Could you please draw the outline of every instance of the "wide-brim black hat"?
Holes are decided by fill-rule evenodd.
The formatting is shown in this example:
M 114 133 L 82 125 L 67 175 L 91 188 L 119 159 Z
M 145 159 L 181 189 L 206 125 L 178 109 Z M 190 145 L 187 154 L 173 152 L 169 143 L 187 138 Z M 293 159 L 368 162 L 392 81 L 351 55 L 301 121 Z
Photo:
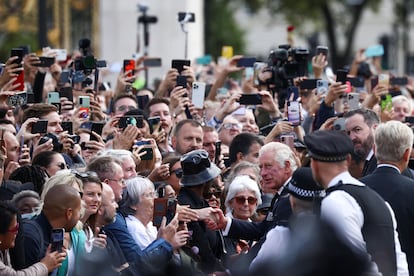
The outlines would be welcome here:
M 220 175 L 221 171 L 214 163 L 211 163 L 208 157 L 208 153 L 204 150 L 194 150 L 182 156 L 181 161 L 181 165 L 183 172 L 180 182 L 183 186 L 195 186 L 203 184 L 215 178 Z

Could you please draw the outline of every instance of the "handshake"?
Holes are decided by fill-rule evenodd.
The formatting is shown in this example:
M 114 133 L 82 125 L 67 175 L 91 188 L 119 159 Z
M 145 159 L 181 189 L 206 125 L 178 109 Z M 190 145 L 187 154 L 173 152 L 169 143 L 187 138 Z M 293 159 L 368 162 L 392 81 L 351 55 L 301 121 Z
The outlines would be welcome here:
M 211 230 L 223 230 L 226 228 L 228 221 L 226 217 L 224 215 L 221 209 L 217 208 L 206 208 L 210 211 L 208 215 L 204 220 L 205 223 L 207 227 Z

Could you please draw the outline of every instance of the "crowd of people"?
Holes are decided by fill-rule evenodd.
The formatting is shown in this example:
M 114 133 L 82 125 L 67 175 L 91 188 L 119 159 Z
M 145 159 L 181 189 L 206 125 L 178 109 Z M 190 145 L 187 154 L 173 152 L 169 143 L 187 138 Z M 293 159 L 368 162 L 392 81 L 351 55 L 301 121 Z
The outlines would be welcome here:
M 268 61 L 245 66 L 245 57 L 238 55 L 207 64 L 185 63 L 181 67 L 171 66 L 154 89 L 139 86 L 136 81 L 147 68 L 143 65 L 147 57 L 140 58 L 120 72 L 113 89 L 105 82 L 100 65 L 89 49 L 76 51 L 64 61 L 55 60 L 51 65 L 41 66 L 41 59 L 32 52 L 20 57 L 12 56 L 5 62 L 0 78 L 0 275 L 253 275 L 257 273 L 270 275 L 414 275 L 414 178 L 412 157 L 413 133 L 411 125 L 413 87 L 410 79 L 400 78 L 381 68 L 381 57 L 365 58 L 363 49 L 357 52 L 351 64 L 333 74 L 329 68 L 327 52 L 314 52 L 284 45 L 270 54 Z M 205 86 L 203 108 L 195 106 L 194 90 Z M 42 55 L 54 58 L 57 53 L 45 47 Z M 22 102 L 10 101 L 17 96 L 25 98 Z M 19 89 L 24 78 L 23 93 Z

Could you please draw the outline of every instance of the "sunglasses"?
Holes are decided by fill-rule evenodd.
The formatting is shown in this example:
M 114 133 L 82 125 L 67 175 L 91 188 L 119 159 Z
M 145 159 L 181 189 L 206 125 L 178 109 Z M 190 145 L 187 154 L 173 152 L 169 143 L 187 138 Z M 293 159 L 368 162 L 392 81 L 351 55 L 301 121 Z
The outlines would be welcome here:
M 7 232 L 14 233 L 14 234 L 18 232 L 19 228 L 19 223 L 17 223 L 16 226 L 11 229 L 7 230 Z
M 259 209 L 255 211 L 260 215 L 267 215 L 269 213 L 270 209 L 271 208 L 261 208 L 263 209 Z
M 98 176 L 96 172 L 90 171 L 84 172 L 80 172 L 73 170 L 71 171 L 77 178 L 86 180 L 90 177 L 98 178 Z
M 254 197 L 246 197 L 248 198 L 240 196 L 234 198 L 237 203 L 239 204 L 243 204 L 247 201 L 249 205 L 253 205 L 257 203 L 257 199 Z
M 180 168 L 181 169 L 177 169 L 172 171 L 176 176 L 177 178 L 181 178 L 183 174 L 183 170 Z
M 213 192 L 209 192 L 203 193 L 203 197 L 206 199 L 210 199 L 213 195 L 217 198 L 220 198 L 222 193 L 221 191 L 215 191 Z

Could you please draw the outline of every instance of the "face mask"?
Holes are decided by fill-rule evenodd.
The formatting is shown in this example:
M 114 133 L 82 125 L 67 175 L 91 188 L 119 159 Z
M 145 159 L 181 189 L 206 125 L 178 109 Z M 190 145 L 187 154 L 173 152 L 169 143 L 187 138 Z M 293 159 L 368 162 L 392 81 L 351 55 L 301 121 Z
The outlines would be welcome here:
M 36 213 L 34 212 L 30 213 L 26 213 L 21 215 L 21 218 L 24 219 L 31 219 L 36 216 Z

